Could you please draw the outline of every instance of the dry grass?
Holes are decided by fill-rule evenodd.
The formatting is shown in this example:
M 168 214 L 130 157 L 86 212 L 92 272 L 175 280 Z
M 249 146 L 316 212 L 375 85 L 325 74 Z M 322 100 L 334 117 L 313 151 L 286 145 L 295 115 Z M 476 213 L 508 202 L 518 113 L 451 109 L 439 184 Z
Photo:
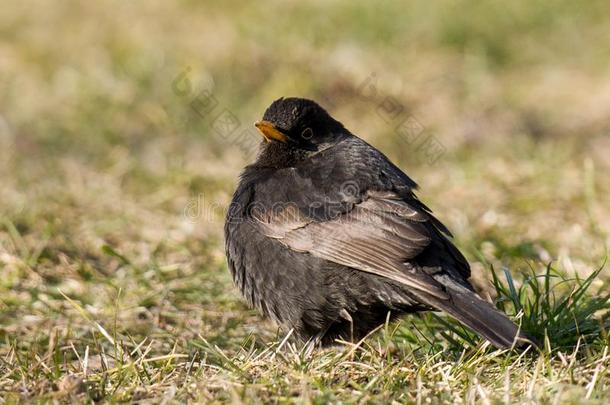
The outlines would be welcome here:
M 610 103 L 608 6 L 601 0 L 578 5 L 565 1 L 550 7 L 543 1 L 509 3 L 498 9 L 494 2 L 413 2 L 406 10 L 396 2 L 374 7 L 367 2 L 275 2 L 260 9 L 246 1 L 218 4 L 112 1 L 14 2 L 2 5 L 0 24 L 0 403 L 31 402 L 209 401 L 260 402 L 571 403 L 607 403 L 610 395 L 607 313 L 609 272 L 603 267 L 610 242 L 610 198 L 607 174 L 610 169 Z M 452 230 L 471 261 L 478 284 L 546 342 L 541 355 L 498 352 L 463 329 L 436 316 L 411 317 L 385 327 L 365 342 L 311 353 L 293 346 L 273 327 L 243 305 L 227 273 L 222 244 L 222 220 L 240 169 L 250 158 L 253 145 L 239 135 L 280 95 L 302 95 L 317 99 L 352 130 L 384 151 L 422 185 L 420 195 Z M 394 129 L 400 120 L 378 106 L 384 101 L 403 105 L 403 117 L 414 116 L 445 149 L 435 163 Z M 218 103 L 211 113 L 194 112 L 193 104 L 207 89 Z M 238 121 L 232 134 L 215 118 L 226 109 Z M 490 281 L 493 267 L 500 278 L 495 288 Z M 502 268 L 509 268 L 514 278 L 506 279 Z

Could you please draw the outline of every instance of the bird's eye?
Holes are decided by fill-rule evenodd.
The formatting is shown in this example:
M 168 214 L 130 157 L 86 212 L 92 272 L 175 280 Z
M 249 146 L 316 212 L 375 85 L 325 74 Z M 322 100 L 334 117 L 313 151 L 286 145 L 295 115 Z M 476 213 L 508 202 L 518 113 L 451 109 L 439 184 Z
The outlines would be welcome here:
M 301 136 L 304 139 L 308 140 L 312 138 L 313 136 L 313 131 L 310 127 L 306 128 L 302 131 Z

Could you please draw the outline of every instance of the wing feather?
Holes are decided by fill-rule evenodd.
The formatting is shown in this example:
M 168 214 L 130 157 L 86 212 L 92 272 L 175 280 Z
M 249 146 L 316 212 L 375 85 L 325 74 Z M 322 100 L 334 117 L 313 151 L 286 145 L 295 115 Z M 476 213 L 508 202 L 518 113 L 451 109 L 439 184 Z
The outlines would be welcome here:
M 447 299 L 448 296 L 441 284 L 429 275 L 408 264 L 408 260 L 414 258 L 428 246 L 434 236 L 431 232 L 426 213 L 415 209 L 391 192 L 368 192 L 366 198 L 347 212 L 325 221 L 315 221 L 302 213 L 294 206 L 288 206 L 273 212 L 255 212 L 252 216 L 266 235 L 279 241 L 286 246 L 296 251 L 305 252 L 317 257 L 393 280 L 441 299 Z

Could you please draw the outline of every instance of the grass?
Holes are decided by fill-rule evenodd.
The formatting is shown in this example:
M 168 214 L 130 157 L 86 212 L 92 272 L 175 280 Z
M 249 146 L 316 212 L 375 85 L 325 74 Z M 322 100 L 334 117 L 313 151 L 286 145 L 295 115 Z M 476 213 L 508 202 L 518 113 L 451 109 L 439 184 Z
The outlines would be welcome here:
M 606 1 L 577 6 L 569 2 L 514 2 L 499 9 L 496 2 L 413 2 L 407 8 L 395 1 L 373 7 L 367 2 L 273 2 L 262 10 L 247 2 L 102 2 L 8 2 L 0 15 L 0 354 L 0 403 L 144 402 L 405 403 L 606 403 L 610 398 L 608 316 L 610 275 L 606 261 L 610 240 L 610 196 L 606 173 L 610 170 L 608 50 L 610 45 Z M 420 196 L 456 236 L 456 243 L 472 263 L 474 285 L 541 342 L 541 353 L 498 351 L 461 326 L 440 314 L 410 316 L 386 325 L 363 341 L 313 352 L 294 345 L 286 334 L 245 306 L 226 271 L 221 226 L 239 171 L 253 156 L 251 124 L 275 97 L 298 94 L 318 99 L 349 128 L 379 148 L 421 184 Z M 404 117 L 412 117 L 444 148 L 433 164 L 426 152 L 395 129 Z M 224 111 L 238 120 L 232 131 L 220 125 L 217 116 Z M 210 112 L 202 107 L 204 90 L 217 102 Z M 392 116 L 391 105 L 400 105 L 404 113 Z M 174 84 L 190 84 L 186 92 Z
M 227 318 L 218 334 L 204 334 L 192 329 L 187 340 L 171 334 L 181 314 L 168 312 L 161 331 L 142 334 L 132 328 L 125 330 L 121 326 L 125 311 L 120 304 L 123 293 L 119 288 L 115 307 L 103 322 L 92 311 L 62 292 L 57 291 L 66 312 L 73 312 L 76 324 L 41 336 L 28 344 L 5 335 L 6 352 L 2 363 L 3 381 L 20 388 L 4 397 L 9 401 L 34 397 L 40 400 L 121 401 L 147 398 L 206 401 L 311 401 L 396 401 L 417 402 L 430 397 L 449 402 L 465 400 L 498 400 L 508 402 L 515 398 L 534 401 L 603 399 L 608 386 L 609 337 L 607 333 L 609 298 L 592 296 L 591 286 L 601 269 L 584 280 L 567 279 L 549 266 L 540 275 L 527 278 L 519 288 L 508 272 L 505 281 L 493 278 L 499 302 L 513 306 L 508 312 L 521 320 L 523 329 L 545 343 L 542 351 L 513 352 L 495 349 L 455 322 L 432 314 L 409 318 L 398 324 L 387 324 L 371 337 L 355 344 L 344 342 L 336 347 L 315 352 L 295 345 L 282 335 L 261 339 L 256 334 L 239 332 L 238 314 L 227 311 L 223 316 Z M 124 266 L 131 266 L 128 260 L 120 256 Z

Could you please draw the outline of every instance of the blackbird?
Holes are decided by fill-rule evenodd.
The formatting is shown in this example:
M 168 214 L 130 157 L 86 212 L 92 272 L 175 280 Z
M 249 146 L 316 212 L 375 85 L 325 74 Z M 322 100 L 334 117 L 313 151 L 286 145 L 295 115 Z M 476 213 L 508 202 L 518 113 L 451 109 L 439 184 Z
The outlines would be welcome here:
M 469 282 L 470 268 L 465 258 L 449 239 L 451 233 L 414 194 L 417 184 L 379 151 L 349 131 L 314 101 L 300 98 L 280 98 L 272 103 L 265 112 L 262 120 L 254 124 L 264 137 L 256 161 L 244 168 L 227 215 L 225 226 L 225 242 L 228 265 L 234 281 L 248 303 L 302 340 L 327 345 L 338 340 L 360 340 L 390 317 L 427 310 L 445 312 L 501 348 L 519 346 L 528 339 L 509 318 L 477 295 Z

